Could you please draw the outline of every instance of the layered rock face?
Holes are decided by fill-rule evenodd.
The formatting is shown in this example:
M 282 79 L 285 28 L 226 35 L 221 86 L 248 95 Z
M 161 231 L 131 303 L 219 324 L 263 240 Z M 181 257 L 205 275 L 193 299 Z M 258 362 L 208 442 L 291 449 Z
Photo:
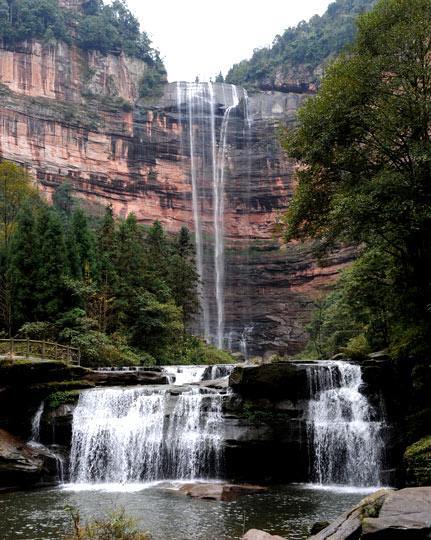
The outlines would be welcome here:
M 294 164 L 285 159 L 277 139 L 277 126 L 292 123 L 305 94 L 264 92 L 248 98 L 241 88 L 234 89 L 229 85 L 200 85 L 203 97 L 198 99 L 189 85 L 169 84 L 158 103 L 145 103 L 138 99 L 138 84 L 146 68 L 143 62 L 120 56 L 103 56 L 97 53 L 85 53 L 63 43 L 45 45 L 33 41 L 14 51 L 0 50 L 0 155 L 27 167 L 49 199 L 55 187 L 68 179 L 76 192 L 94 212 L 109 203 L 120 217 L 133 211 L 141 222 L 150 223 L 157 219 L 172 233 L 184 225 L 200 234 L 202 249 L 201 263 L 203 290 L 207 302 L 208 336 L 216 344 L 216 334 L 222 334 L 222 345 L 251 354 L 261 354 L 267 351 L 295 353 L 307 340 L 304 328 L 315 300 L 336 277 L 338 272 L 351 258 L 350 251 L 339 251 L 324 269 L 318 266 L 307 246 L 290 245 L 281 247 L 274 232 L 274 225 L 292 197 Z M 226 110 L 233 105 L 232 92 L 238 97 L 226 123 Z M 222 247 L 222 276 L 216 261 Z

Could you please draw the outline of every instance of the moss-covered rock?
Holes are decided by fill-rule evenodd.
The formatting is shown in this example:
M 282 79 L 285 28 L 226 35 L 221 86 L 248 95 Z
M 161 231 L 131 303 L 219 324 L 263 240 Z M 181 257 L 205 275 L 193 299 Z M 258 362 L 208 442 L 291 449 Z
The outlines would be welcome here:
M 404 455 L 406 470 L 406 480 L 408 485 L 423 486 L 427 486 L 431 485 L 431 435 L 430 435 L 408 447 Z

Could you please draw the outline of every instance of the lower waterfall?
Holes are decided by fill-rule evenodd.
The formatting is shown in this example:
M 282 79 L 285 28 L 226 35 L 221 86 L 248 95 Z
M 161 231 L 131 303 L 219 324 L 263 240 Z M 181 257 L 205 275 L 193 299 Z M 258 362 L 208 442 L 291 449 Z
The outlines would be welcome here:
M 340 361 L 314 363 L 307 368 L 307 372 L 310 389 L 310 399 L 308 409 L 308 430 L 312 468 L 312 481 L 322 485 L 334 484 L 363 487 L 380 485 L 380 474 L 383 450 L 383 441 L 381 435 L 382 423 L 369 403 L 365 395 L 361 393 L 362 375 L 361 366 Z
M 204 478 L 216 478 L 219 473 L 222 456 L 222 395 L 207 389 L 191 388 L 175 396 L 166 388 L 129 387 L 90 390 L 82 393 L 74 413 L 72 443 L 70 459 L 70 481 L 78 484 L 97 483 L 139 483 L 166 479 L 177 480 Z

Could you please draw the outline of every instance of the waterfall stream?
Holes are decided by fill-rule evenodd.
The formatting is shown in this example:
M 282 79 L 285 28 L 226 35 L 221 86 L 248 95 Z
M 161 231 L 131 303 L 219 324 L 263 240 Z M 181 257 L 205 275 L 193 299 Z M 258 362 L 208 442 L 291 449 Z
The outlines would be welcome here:
M 165 479 L 178 480 L 204 478 L 216 478 L 219 473 L 222 454 L 222 394 L 205 389 L 189 388 L 175 396 L 168 388 L 156 387 L 136 387 L 88 390 L 82 393 L 73 416 L 73 432 L 70 459 L 70 480 L 77 484 L 98 483 L 121 484 L 147 482 Z
M 381 434 L 382 422 L 376 417 L 376 413 L 361 390 L 363 384 L 361 366 L 349 363 L 332 361 L 315 363 L 306 368 L 310 389 L 310 399 L 308 407 L 308 429 L 311 452 L 312 480 L 318 484 L 325 485 L 376 486 L 380 485 L 380 474 L 383 446 Z
M 39 406 L 35 414 L 32 419 L 31 426 L 31 442 L 33 442 L 38 443 L 40 439 L 40 427 L 42 416 L 44 412 L 45 407 L 45 403 L 46 402 L 42 401 Z
M 236 86 L 223 84 L 178 82 L 176 92 L 177 118 L 181 135 L 181 148 L 187 141 L 190 155 L 190 175 L 192 187 L 192 201 L 195 236 L 197 269 L 200 279 L 199 292 L 201 311 L 201 330 L 206 340 L 221 348 L 225 345 L 225 207 L 225 188 L 230 139 L 230 124 L 232 113 L 240 104 L 240 96 Z M 247 128 L 251 125 L 247 102 L 245 108 Z M 185 133 L 188 141 L 182 140 Z M 246 94 L 241 96 L 246 102 Z M 207 263 L 212 259 L 212 264 Z

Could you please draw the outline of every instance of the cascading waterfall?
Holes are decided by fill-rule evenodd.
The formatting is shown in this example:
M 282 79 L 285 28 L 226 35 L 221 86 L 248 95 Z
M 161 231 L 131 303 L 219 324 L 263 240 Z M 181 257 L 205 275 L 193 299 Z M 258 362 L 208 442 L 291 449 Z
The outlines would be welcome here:
M 202 331 L 206 340 L 222 349 L 225 339 L 225 286 L 224 203 L 227 156 L 229 140 L 229 123 L 233 110 L 239 105 L 240 101 L 237 88 L 233 85 L 222 85 L 210 83 L 188 83 L 178 82 L 176 96 L 178 115 L 178 122 L 181 127 L 181 133 L 188 131 L 192 192 L 193 220 L 194 220 L 197 270 L 200 278 L 199 293 L 202 316 Z M 205 239 L 210 233 L 214 234 L 211 248 L 213 252 L 213 269 L 207 268 L 205 258 Z M 212 208 L 212 223 L 208 223 L 208 214 L 204 215 L 207 220 L 204 224 L 203 207 L 207 202 Z M 224 112 L 219 130 L 217 124 L 219 116 L 218 112 L 224 108 Z M 211 308 L 210 298 L 215 298 L 215 312 Z M 184 102 L 186 107 L 186 114 L 182 114 Z M 210 291 L 210 285 L 214 281 L 214 289 Z M 188 122 L 187 130 L 182 124 Z M 205 180 L 211 180 L 211 184 Z
M 136 483 L 167 479 L 176 480 L 217 477 L 222 456 L 222 394 L 192 387 L 178 396 L 172 396 L 168 389 L 136 387 L 88 390 L 82 393 L 74 413 L 72 443 L 70 459 L 70 481 L 81 484 L 94 483 Z
M 366 397 L 361 393 L 362 379 L 361 366 L 344 362 L 319 362 L 307 367 L 307 371 L 311 397 L 308 410 L 308 423 L 309 439 L 312 457 L 312 478 L 314 482 L 323 485 L 337 484 L 366 487 L 379 485 L 383 446 L 381 434 L 382 423 L 375 418 L 375 414 Z

